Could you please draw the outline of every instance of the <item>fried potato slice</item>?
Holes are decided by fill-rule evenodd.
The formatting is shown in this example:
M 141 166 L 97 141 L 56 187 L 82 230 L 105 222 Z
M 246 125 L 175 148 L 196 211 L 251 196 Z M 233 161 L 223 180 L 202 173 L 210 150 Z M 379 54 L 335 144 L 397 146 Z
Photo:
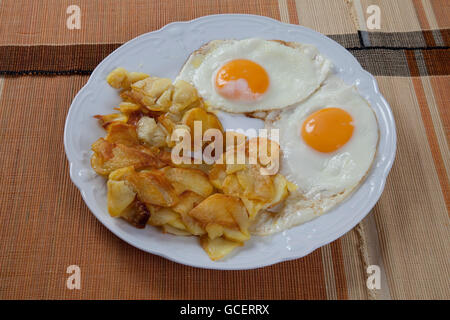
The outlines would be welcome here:
M 113 171 L 124 167 L 133 166 L 137 169 L 148 167 L 152 167 L 159 168 L 167 165 L 159 159 L 152 150 L 141 146 L 137 147 L 132 147 L 121 144 L 113 143 L 101 138 L 91 146 L 94 153 L 91 159 L 91 166 L 100 175 L 106 176 Z
M 188 232 L 188 231 L 176 228 L 170 225 L 166 224 L 162 226 L 162 228 L 164 233 L 167 233 L 179 236 L 189 236 L 192 234 Z
M 139 144 L 138 136 L 136 130 L 135 126 L 124 123 L 113 123 L 107 127 L 107 134 L 105 140 L 112 143 L 121 144 L 128 146 L 134 146 Z
M 248 232 L 244 232 L 232 229 L 226 228 L 224 228 L 223 231 L 223 237 L 224 237 L 229 240 L 239 242 L 244 242 L 249 240 L 250 239 L 250 235 Z
M 181 230 L 185 230 L 188 231 L 186 227 L 181 219 L 179 215 L 177 215 L 176 219 L 172 220 L 169 222 L 167 224 L 173 227 Z
M 138 104 L 132 102 L 124 101 L 119 104 L 119 111 L 124 114 L 128 114 L 141 110 L 141 106 Z
M 170 222 L 178 218 L 180 216 L 170 208 L 161 208 L 159 209 L 154 211 L 151 215 L 149 221 L 148 219 L 148 224 L 155 226 L 161 226 Z
M 198 107 L 189 110 L 185 112 L 181 120 L 183 124 L 189 127 L 191 132 L 194 132 L 194 127 L 195 121 L 201 121 L 202 127 L 202 136 L 206 130 L 211 129 L 216 129 L 223 133 L 223 128 L 220 121 L 215 114 L 207 112 L 205 109 Z
M 157 111 L 167 111 L 169 109 L 155 103 L 162 95 L 162 94 L 172 86 L 172 82 L 170 79 L 166 78 L 149 77 L 131 84 L 131 90 L 134 94 L 133 99 L 135 99 L 145 106 L 150 110 Z
M 236 175 L 232 174 L 227 176 L 226 177 L 223 182 L 222 187 L 222 191 L 226 194 L 237 196 L 242 196 L 244 191 L 240 184 L 238 179 Z
M 162 147 L 166 145 L 166 133 L 162 127 L 156 123 L 155 119 L 148 117 L 144 116 L 138 121 L 137 126 L 137 135 L 140 140 L 152 146 L 158 147 Z
M 261 175 L 259 171 L 259 167 L 255 165 L 248 165 L 245 170 L 243 170 L 236 172 L 236 176 L 241 186 L 244 190 L 243 195 L 248 198 L 251 199 L 263 201 L 270 201 L 273 195 L 274 191 L 273 180 L 272 182 L 271 176 L 265 175 Z
M 223 183 L 225 179 L 227 176 L 225 169 L 225 165 L 223 164 L 214 164 L 211 168 L 208 175 L 209 177 L 210 182 L 212 183 L 214 187 L 220 190 L 223 188 Z
M 134 226 L 141 229 L 145 227 L 150 216 L 150 212 L 146 205 L 142 202 L 137 199 L 126 209 L 126 210 L 121 213 L 120 217 L 127 221 Z
M 136 192 L 124 181 L 108 180 L 107 185 L 107 203 L 108 211 L 111 216 L 116 217 L 120 216 L 123 211 L 133 202 L 136 196 Z
M 203 230 L 195 219 L 192 218 L 188 213 L 205 198 L 191 191 L 187 191 L 179 196 L 179 202 L 171 209 L 177 213 L 181 215 L 181 219 L 189 232 L 195 235 L 201 235 L 205 233 L 205 230 Z
M 290 192 L 294 191 L 297 187 L 293 184 L 288 181 L 283 175 L 278 174 L 273 177 L 274 190 L 273 196 L 271 200 L 267 202 L 249 199 L 245 197 L 240 197 L 245 206 L 249 214 L 250 220 L 253 220 L 260 211 L 266 209 L 271 208 L 277 205 L 286 199 Z
M 203 236 L 200 238 L 200 242 L 203 248 L 211 259 L 214 261 L 221 259 L 233 251 L 236 247 L 244 245 L 238 242 L 228 240 L 221 237 L 216 238 L 211 240 L 208 236 Z
M 201 196 L 194 192 L 190 191 L 186 191 L 179 196 L 179 202 L 173 207 L 172 208 L 173 211 L 182 215 L 186 214 L 196 206 L 202 201 L 205 199 Z
M 249 215 L 249 219 L 250 221 L 254 219 L 260 211 L 266 207 L 268 203 L 264 202 L 255 200 L 251 200 L 245 197 L 240 197 L 242 201 L 246 208 Z
M 148 74 L 140 72 L 128 72 L 127 75 L 127 83 L 125 83 L 126 86 L 122 88 L 126 89 L 129 88 L 130 85 L 136 82 L 147 78 L 150 77 Z
M 267 207 L 269 208 L 275 206 L 281 202 L 286 199 L 289 194 L 288 182 L 286 178 L 283 176 L 279 174 L 277 174 L 273 179 L 274 187 L 275 191 L 271 200 Z
M 101 126 L 105 129 L 107 129 L 111 124 L 116 123 L 127 123 L 128 121 L 128 117 L 126 114 L 120 113 L 112 113 L 114 114 L 102 115 L 95 115 L 94 118 L 98 119 L 99 122 Z
M 218 224 L 214 223 L 209 223 L 205 228 L 209 238 L 212 239 L 214 239 L 222 236 L 224 231 L 224 227 Z
M 174 84 L 173 101 L 173 105 L 178 109 L 176 110 L 181 111 L 199 99 L 197 91 L 191 84 L 183 80 L 179 80 Z
M 163 207 L 172 207 L 179 201 L 178 197 L 174 189 L 169 181 L 160 171 L 155 170 L 135 172 L 134 170 L 123 177 L 129 183 L 137 193 L 140 200 L 146 204 L 155 205 Z
M 213 191 L 213 187 L 209 181 L 208 177 L 203 171 L 195 169 L 183 168 L 178 168 L 166 167 L 161 170 L 165 176 L 174 186 L 178 194 L 188 190 L 196 193 L 204 197 L 208 197 Z
M 210 224 L 217 224 L 223 227 L 243 231 L 247 231 L 248 225 L 248 214 L 241 200 L 237 197 L 217 193 L 208 197 L 190 211 L 189 215 L 195 219 L 204 230 Z
M 158 121 L 165 129 L 169 134 L 172 134 L 173 131 L 177 125 L 177 123 L 179 120 L 177 116 L 173 114 L 169 113 L 165 113 L 158 117 Z
M 126 84 L 127 80 L 128 72 L 127 70 L 121 67 L 119 67 L 110 72 L 106 78 L 106 80 L 111 87 L 118 89 L 123 88 Z

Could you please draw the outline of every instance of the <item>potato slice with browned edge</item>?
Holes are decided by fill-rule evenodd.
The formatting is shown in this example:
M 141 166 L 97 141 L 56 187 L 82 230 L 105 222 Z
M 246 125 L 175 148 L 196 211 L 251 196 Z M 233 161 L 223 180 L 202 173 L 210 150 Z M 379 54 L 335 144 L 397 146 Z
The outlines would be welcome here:
M 171 207 L 177 203 L 179 199 L 168 179 L 159 171 L 155 170 L 150 171 L 132 172 L 124 177 L 125 180 L 129 182 L 137 193 L 140 200 L 147 204 L 155 205 L 165 207 Z
M 162 228 L 165 233 L 168 233 L 179 236 L 189 236 L 191 235 L 188 231 L 176 228 L 170 225 L 166 225 L 168 224 L 164 225 L 163 224 Z
M 107 185 L 107 205 L 109 214 L 114 217 L 118 217 L 134 200 L 136 196 L 136 192 L 128 185 L 126 181 L 120 181 L 108 180 Z
M 161 226 L 170 222 L 178 218 L 180 216 L 170 208 L 162 208 L 158 210 L 155 210 L 151 215 L 149 221 L 148 219 L 148 224 L 155 226 Z
M 172 183 L 179 194 L 187 190 L 192 191 L 204 197 L 209 196 L 213 191 L 213 187 L 209 181 L 208 176 L 202 171 L 197 169 L 183 168 L 178 168 L 166 167 L 161 170 L 167 179 Z
M 214 187 L 220 190 L 223 188 L 223 183 L 227 175 L 225 169 L 226 168 L 224 164 L 214 164 L 210 170 L 209 173 L 209 179 L 211 183 L 212 183 Z
M 113 113 L 115 114 L 101 115 L 95 115 L 94 118 L 98 119 L 99 122 L 101 126 L 105 129 L 107 129 L 111 124 L 116 123 L 127 123 L 127 122 L 129 118 L 127 114 L 119 113 Z
M 107 129 L 107 134 L 105 138 L 108 142 L 126 145 L 131 147 L 139 144 L 138 136 L 136 130 L 135 126 L 123 123 L 112 123 Z
M 206 130 L 211 129 L 216 129 L 223 133 L 223 128 L 220 121 L 217 116 L 212 113 L 207 112 L 205 109 L 198 107 L 197 108 L 193 108 L 185 112 L 182 118 L 181 122 L 189 127 L 191 131 L 192 139 L 193 137 L 194 129 L 194 125 L 195 121 L 201 121 L 202 127 L 202 137 Z
M 238 230 L 245 231 L 246 233 L 248 226 L 248 214 L 241 200 L 237 197 L 217 193 L 208 197 L 190 211 L 189 215 L 195 219 L 204 230 L 210 224 L 217 224 L 223 227 Z
M 113 143 L 101 138 L 92 144 L 92 149 L 94 153 L 91 159 L 91 166 L 100 175 L 106 176 L 113 171 L 124 167 L 133 166 L 137 169 L 148 167 L 160 168 L 167 165 L 159 159 L 157 155 L 154 154 L 151 149 L 140 146 L 132 147 L 121 144 Z
M 185 225 L 187 230 L 191 233 L 195 235 L 201 235 L 205 233 L 205 230 L 201 228 L 197 221 L 187 214 L 205 198 L 195 193 L 188 190 L 179 196 L 180 200 L 172 209 L 174 211 L 180 214 L 182 220 Z
M 145 227 L 150 217 L 150 212 L 146 204 L 135 198 L 135 201 L 125 210 L 121 213 L 120 217 L 127 221 L 134 226 L 141 229 Z
M 228 240 L 221 237 L 216 238 L 211 240 L 208 236 L 202 236 L 200 240 L 201 244 L 203 248 L 211 259 L 215 261 L 220 259 L 224 257 L 233 251 L 236 247 L 244 245 L 238 242 Z

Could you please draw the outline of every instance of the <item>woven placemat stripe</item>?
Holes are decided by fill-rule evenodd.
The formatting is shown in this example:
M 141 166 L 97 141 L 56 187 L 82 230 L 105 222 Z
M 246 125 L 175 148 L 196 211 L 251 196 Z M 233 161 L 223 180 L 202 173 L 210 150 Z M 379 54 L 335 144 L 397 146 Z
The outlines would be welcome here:
M 90 74 L 105 57 L 122 44 L 90 44 L 39 46 L 0 46 L 0 74 L 9 75 L 57 75 Z M 348 49 L 358 60 L 362 67 L 375 75 L 398 76 L 410 76 L 409 67 L 404 51 L 421 51 L 428 70 L 428 75 L 450 75 L 450 47 L 385 47 L 373 46 L 371 47 L 349 47 Z M 345 38 L 350 42 L 358 41 L 357 35 L 346 35 Z M 344 35 L 337 35 L 336 38 L 342 39 Z

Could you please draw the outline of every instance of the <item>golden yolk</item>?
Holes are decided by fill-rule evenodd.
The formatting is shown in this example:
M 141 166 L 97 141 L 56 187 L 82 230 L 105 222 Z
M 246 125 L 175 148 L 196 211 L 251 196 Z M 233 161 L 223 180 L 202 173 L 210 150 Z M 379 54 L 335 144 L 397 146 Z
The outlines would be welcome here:
M 335 151 L 347 143 L 352 136 L 354 130 L 353 119 L 349 113 L 339 108 L 324 108 L 310 115 L 304 122 L 301 131 L 302 137 L 307 144 L 314 149 L 320 152 L 331 152 Z
M 216 75 L 215 81 L 216 87 L 219 93 L 229 99 L 242 100 L 254 100 L 256 99 L 266 92 L 269 86 L 269 77 L 265 69 L 260 65 L 252 61 L 244 59 L 237 59 L 229 62 L 220 68 Z

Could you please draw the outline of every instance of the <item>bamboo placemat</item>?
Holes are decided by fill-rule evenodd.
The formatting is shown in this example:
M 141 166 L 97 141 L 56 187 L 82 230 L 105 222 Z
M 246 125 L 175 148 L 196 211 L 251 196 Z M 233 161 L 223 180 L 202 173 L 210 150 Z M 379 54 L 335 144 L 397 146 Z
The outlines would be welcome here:
M 447 0 L 335 0 L 283 0 L 113 1 L 85 0 L 0 0 L 0 187 L 0 299 L 356 299 L 379 298 L 408 299 L 450 299 L 449 192 L 450 153 L 449 148 L 450 112 L 450 8 Z M 216 13 L 251 13 L 306 26 L 328 35 L 350 50 L 366 69 L 376 76 L 381 92 L 390 104 L 396 120 L 398 140 L 397 156 L 382 197 L 366 219 L 345 236 L 301 259 L 249 271 L 216 271 L 191 268 L 140 251 L 120 240 L 99 223 L 89 211 L 69 177 L 68 166 L 63 147 L 63 130 L 65 118 L 72 99 L 87 80 L 91 71 L 104 57 L 124 42 L 140 34 L 158 29 L 168 23 Z M 68 265 L 78 265 L 81 270 L 81 290 L 69 290 L 66 286 Z M 381 290 L 369 290 L 366 285 L 368 265 L 379 265 L 381 272 Z M 66 26 L 68 5 L 78 5 L 81 10 L 81 29 L 69 30 Z M 381 9 L 381 30 L 367 29 L 367 7 L 374 4 Z

